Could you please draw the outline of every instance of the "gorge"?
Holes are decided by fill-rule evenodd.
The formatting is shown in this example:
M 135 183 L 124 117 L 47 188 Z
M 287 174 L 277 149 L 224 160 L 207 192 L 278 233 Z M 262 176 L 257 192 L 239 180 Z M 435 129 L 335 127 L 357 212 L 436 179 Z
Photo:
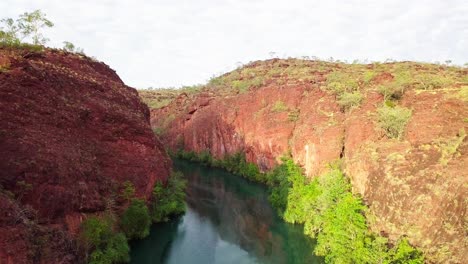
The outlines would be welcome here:
M 200 261 L 223 263 L 216 254 L 230 255 L 235 260 L 271 263 L 333 263 L 372 262 L 377 259 L 382 263 L 422 263 L 462 263 L 466 258 L 467 190 L 468 70 L 462 67 L 410 62 L 355 64 L 297 59 L 276 59 L 254 62 L 215 78 L 205 85 L 177 89 L 137 90 L 124 84 L 113 70 L 103 63 L 82 54 L 49 48 L 37 50 L 24 46 L 0 48 L 0 237 L 0 263 L 103 263 L 129 261 L 136 263 L 151 261 L 152 254 L 167 263 L 185 261 L 196 246 L 206 246 L 198 257 Z M 171 157 L 187 181 L 186 215 L 154 226 L 147 240 L 137 240 L 148 235 L 150 222 L 167 221 L 172 214 L 181 212 L 183 182 L 174 181 Z M 201 240 L 220 236 L 217 241 L 229 251 L 213 251 L 213 244 L 198 240 L 198 228 L 210 230 L 199 235 Z M 220 167 L 247 178 L 242 179 L 221 170 L 184 162 L 176 158 L 184 158 L 213 167 Z M 348 236 L 351 230 L 356 237 L 341 240 L 340 235 Z M 180 232 L 192 240 L 189 247 Z M 350 222 L 332 222 L 344 218 Z M 268 190 L 256 182 L 267 184 Z

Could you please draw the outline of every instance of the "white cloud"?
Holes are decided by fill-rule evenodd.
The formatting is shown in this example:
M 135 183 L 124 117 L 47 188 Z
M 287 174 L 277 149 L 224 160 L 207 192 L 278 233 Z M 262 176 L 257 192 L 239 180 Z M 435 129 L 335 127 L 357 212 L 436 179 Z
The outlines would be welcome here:
M 64 40 L 70 41 L 83 48 L 88 55 L 95 56 L 115 69 L 127 84 L 138 87 L 154 87 L 187 85 L 205 82 L 212 75 L 235 68 L 237 62 L 245 63 L 252 60 L 269 58 L 269 52 L 274 51 L 277 55 L 332 57 L 343 60 L 364 59 L 371 61 L 391 58 L 399 60 L 442 61 L 449 59 L 460 65 L 468 61 L 468 15 L 468 4 L 465 0 L 363 1 L 356 0 L 340 1 L 291 0 L 287 1 L 247 0 L 138 0 L 134 1 L 90 0 L 75 1 L 67 0 L 1 0 L 0 5 L 0 17 L 15 17 L 22 12 L 40 9 L 57 25 L 46 33 L 52 40 L 51 45 L 61 47 Z

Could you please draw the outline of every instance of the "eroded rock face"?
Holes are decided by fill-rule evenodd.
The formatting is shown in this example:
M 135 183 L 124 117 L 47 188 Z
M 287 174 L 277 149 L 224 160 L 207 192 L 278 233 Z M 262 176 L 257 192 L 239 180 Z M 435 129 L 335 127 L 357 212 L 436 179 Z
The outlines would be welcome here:
M 464 133 L 468 131 L 468 103 L 462 93 L 467 84 L 458 84 L 438 90 L 407 90 L 399 104 L 412 110 L 412 115 L 402 139 L 389 139 L 377 123 L 377 109 L 383 102 L 383 97 L 375 88 L 362 90 L 363 100 L 359 107 L 344 112 L 338 104 L 336 96 L 322 89 L 325 81 L 318 75 L 317 81 L 279 85 L 266 82 L 261 86 L 244 93 L 227 95 L 209 89 L 192 95 L 182 94 L 165 108 L 151 110 L 152 127 L 160 130 L 163 143 L 175 151 L 179 149 L 199 152 L 207 149 L 217 158 L 239 151 L 245 152 L 248 161 L 256 163 L 264 172 L 277 165 L 281 156 L 291 153 L 293 160 L 302 166 L 309 177 L 319 176 L 327 168 L 327 164 L 342 159 L 346 174 L 350 177 L 354 191 L 362 196 L 374 215 L 370 225 L 373 230 L 394 240 L 406 235 L 412 243 L 422 248 L 430 261 L 456 263 L 468 258 L 466 250 L 466 240 L 468 177 L 468 144 Z M 391 73 L 382 73 L 372 80 L 374 85 L 394 80 Z
M 154 135 L 149 124 L 149 110 L 139 99 L 136 90 L 125 85 L 113 70 L 104 64 L 79 55 L 50 50 L 40 53 L 30 53 L 24 51 L 0 49 L 0 102 L 0 183 L 2 187 L 0 201 L 0 263 L 79 263 L 78 252 L 73 250 L 73 237 L 85 214 L 102 212 L 110 203 L 119 206 L 119 195 L 123 182 L 128 181 L 134 184 L 137 196 L 148 199 L 156 180 L 166 180 L 172 165 L 161 143 Z M 31 235 L 32 229 L 40 235 Z

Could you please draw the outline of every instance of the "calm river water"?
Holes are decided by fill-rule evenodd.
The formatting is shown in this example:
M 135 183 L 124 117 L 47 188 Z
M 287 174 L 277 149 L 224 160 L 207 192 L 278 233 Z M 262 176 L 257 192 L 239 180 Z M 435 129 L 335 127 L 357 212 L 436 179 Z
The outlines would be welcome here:
M 194 163 L 174 160 L 175 169 L 181 171 L 188 181 L 187 194 L 187 210 L 185 214 L 166 223 L 153 225 L 149 237 L 131 243 L 131 263 L 138 264 L 154 263 L 185 264 L 210 264 L 289 263 L 323 263 L 322 259 L 313 255 L 314 241 L 302 234 L 302 226 L 295 226 L 286 223 L 279 218 L 268 201 L 266 188 L 260 185 L 245 180 L 222 170 L 205 167 Z

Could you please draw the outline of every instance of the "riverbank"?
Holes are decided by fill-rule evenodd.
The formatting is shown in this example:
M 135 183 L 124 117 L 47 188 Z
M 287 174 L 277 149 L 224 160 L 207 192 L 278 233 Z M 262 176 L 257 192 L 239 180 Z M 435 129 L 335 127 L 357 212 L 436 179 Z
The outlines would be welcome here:
M 131 263 L 164 263 L 168 264 L 177 263 L 279 263 L 284 264 L 323 263 L 323 259 L 313 254 L 314 240 L 303 234 L 303 226 L 285 223 L 277 214 L 275 209 L 268 200 L 268 190 L 264 185 L 252 182 L 221 169 L 204 166 L 198 163 L 181 160 L 174 160 L 175 169 L 183 173 L 187 183 L 187 210 L 185 214 L 168 222 L 154 225 L 148 238 L 131 242 Z
M 368 227 L 369 216 L 367 208 L 361 199 L 352 193 L 349 181 L 342 172 L 338 163 L 331 166 L 327 172 L 311 180 L 306 179 L 301 168 L 290 159 L 283 159 L 283 163 L 268 173 L 261 173 L 255 164 L 246 162 L 245 157 L 242 153 L 227 156 L 222 160 L 215 159 L 206 151 L 200 153 L 180 151 L 171 155 L 176 157 L 202 163 L 204 165 L 223 168 L 252 181 L 256 181 L 266 184 L 269 189 L 269 199 L 284 220 L 291 223 L 304 224 L 304 234 L 317 239 L 317 245 L 313 251 L 316 255 L 325 257 L 326 263 L 424 263 L 424 257 L 421 251 L 411 246 L 404 236 L 396 241 L 391 241 L 382 235 L 373 233 Z

